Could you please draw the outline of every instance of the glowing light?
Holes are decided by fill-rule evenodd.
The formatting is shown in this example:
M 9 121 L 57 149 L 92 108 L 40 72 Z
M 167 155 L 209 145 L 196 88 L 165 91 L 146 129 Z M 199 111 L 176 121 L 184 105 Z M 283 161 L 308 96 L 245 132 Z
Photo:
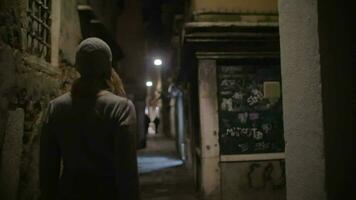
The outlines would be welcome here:
M 152 81 L 147 81 L 146 84 L 147 87 L 151 87 L 153 85 Z
M 163 62 L 162 61 L 161 59 L 155 59 L 154 61 L 154 65 L 159 66 L 161 66 Z

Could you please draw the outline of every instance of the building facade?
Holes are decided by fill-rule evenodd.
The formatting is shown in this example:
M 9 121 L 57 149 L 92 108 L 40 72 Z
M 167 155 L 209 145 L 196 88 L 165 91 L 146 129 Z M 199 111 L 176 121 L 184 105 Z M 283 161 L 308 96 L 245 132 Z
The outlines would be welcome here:
M 74 68 L 76 47 L 84 38 L 92 36 L 100 37 L 109 43 L 113 51 L 115 66 L 122 55 L 114 37 L 115 33 L 114 26 L 120 5 L 116 2 L 110 1 L 86 1 L 68 0 L 64 1 L 46 0 L 1 0 L 0 5 L 0 14 L 1 18 L 0 27 L 0 80 L 0 105 L 0 159 L 0 198 L 5 200 L 26 199 L 39 199 L 40 195 L 39 190 L 38 170 L 39 154 L 39 135 L 43 113 L 49 101 L 54 98 L 69 91 L 71 84 L 79 76 Z M 110 12 L 106 8 L 111 8 Z

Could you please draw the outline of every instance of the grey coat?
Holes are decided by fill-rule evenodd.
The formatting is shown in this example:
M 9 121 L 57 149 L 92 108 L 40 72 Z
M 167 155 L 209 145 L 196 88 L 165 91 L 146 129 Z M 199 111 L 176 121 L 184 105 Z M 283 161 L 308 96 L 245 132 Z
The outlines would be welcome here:
M 50 102 L 43 126 L 41 137 L 40 164 L 40 179 L 42 195 L 42 199 L 47 200 L 53 200 L 57 199 L 64 200 L 97 200 L 101 199 L 106 200 L 135 200 L 139 199 L 137 164 L 136 153 L 136 118 L 134 106 L 131 101 L 125 98 L 117 96 L 109 92 L 104 92 L 103 94 L 91 99 L 84 99 L 74 102 L 70 93 L 61 96 Z M 60 172 L 61 160 L 63 161 L 62 173 Z

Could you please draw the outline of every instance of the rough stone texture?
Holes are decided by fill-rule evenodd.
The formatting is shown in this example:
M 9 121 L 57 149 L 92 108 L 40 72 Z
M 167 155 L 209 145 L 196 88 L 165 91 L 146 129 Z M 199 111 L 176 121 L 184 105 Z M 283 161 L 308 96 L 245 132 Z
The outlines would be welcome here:
M 14 172 L 20 170 L 20 183 L 18 189 L 19 199 L 38 199 L 39 195 L 38 184 L 38 176 L 39 132 L 41 125 L 41 116 L 46 107 L 49 100 L 69 90 L 68 86 L 76 75 L 73 68 L 70 68 L 64 65 L 59 68 L 54 68 L 48 64 L 44 64 L 38 58 L 24 54 L 21 51 L 14 49 L 0 41 L 1 43 L 0 55 L 1 61 L 0 75 L 1 79 L 0 92 L 1 96 L 0 100 L 1 112 L 1 130 L 6 130 L 1 132 L 1 138 L 0 143 L 3 148 L 9 144 L 3 139 L 5 131 L 7 135 L 8 129 L 3 125 L 8 121 L 9 111 L 20 108 L 24 110 L 24 124 L 20 127 L 24 130 L 24 134 L 21 138 L 22 145 L 21 168 L 13 168 Z M 6 161 L 1 163 L 2 167 L 7 164 Z
M 5 41 L 11 47 L 19 49 L 23 49 L 24 45 L 24 38 L 22 37 L 26 23 L 24 16 L 26 16 L 26 1 L 22 0 L 0 0 L 0 34 L 1 40 Z
M 12 48 L 1 41 L 0 59 L 2 58 L 0 62 L 1 67 L 0 70 L 1 84 L 0 89 L 1 99 L 1 124 L 2 126 L 0 130 L 5 130 L 7 135 L 8 129 L 4 125 L 8 121 L 7 117 L 10 111 L 16 109 L 20 108 L 24 110 L 24 122 L 21 127 L 24 131 L 23 137 L 21 137 L 22 149 L 21 163 L 20 168 L 13 168 L 14 174 L 18 169 L 20 172 L 20 180 L 18 190 L 18 199 L 36 199 L 39 197 L 38 182 L 38 166 L 39 132 L 42 112 L 46 107 L 48 101 L 67 89 L 60 86 L 62 77 L 68 77 L 70 73 L 66 70 L 62 69 L 63 73 L 58 69 L 52 67 L 34 56 L 29 56 L 18 50 Z M 1 138 L 2 151 L 9 144 Z M 3 166 L 7 165 L 6 160 L 0 164 Z M 4 139 L 4 131 L 0 134 Z M 15 156 L 11 154 L 7 156 Z
M 0 39 L 0 67 L 1 65 L 0 72 L 0 114 L 1 112 L 0 119 L 0 147 L 2 146 L 5 128 L 7 121 L 7 117 L 8 113 L 7 112 L 10 101 L 15 98 L 15 95 L 13 91 L 11 91 L 13 86 L 15 85 L 15 77 L 10 75 L 14 73 L 15 73 L 15 61 L 12 59 L 7 59 L 12 57 L 13 55 L 11 51 L 10 52 L 10 47 L 6 46 Z
M 286 198 L 285 178 L 284 169 L 284 163 L 281 159 L 281 161 L 263 161 L 245 162 L 241 162 L 221 163 L 222 178 L 221 179 L 222 196 L 222 200 L 233 200 L 237 199 L 246 200 L 285 200 Z
M 22 151 L 23 148 L 22 143 L 23 134 L 24 118 L 24 110 L 20 108 L 9 112 L 9 116 L 6 128 L 6 132 L 4 138 L 4 144 L 1 149 L 1 156 L 0 181 L 0 195 L 2 199 L 9 200 L 17 200 L 17 193 L 20 177 L 20 170 Z
M 58 67 L 54 67 L 42 59 L 32 55 L 28 55 L 24 50 L 24 37 L 23 33 L 26 23 L 26 11 L 25 9 L 26 1 L 22 0 L 0 0 L 0 109 L 0 147 L 1 157 L 0 170 L 4 170 L 1 177 L 5 178 L 9 177 L 13 178 L 0 182 L 0 188 L 4 188 L 8 192 L 6 198 L 2 192 L 0 198 L 5 200 L 10 199 L 16 196 L 17 200 L 34 200 L 39 199 L 38 161 L 39 149 L 39 134 L 41 126 L 41 116 L 46 107 L 49 100 L 69 90 L 69 86 L 73 79 L 78 76 L 73 67 L 64 58 Z M 19 109 L 23 110 L 24 115 L 22 120 L 12 120 L 11 114 Z M 8 137 L 15 137 L 19 139 L 15 145 L 8 141 Z M 15 128 L 24 132 L 20 139 L 14 130 Z M 21 153 L 7 150 L 9 146 L 13 146 Z M 72 33 L 76 30 L 72 28 Z M 11 162 L 15 160 L 19 162 Z M 14 158 L 10 160 L 7 158 Z
M 317 6 L 317 0 L 284 0 L 279 2 L 280 20 L 281 62 L 283 92 L 284 129 L 286 144 L 286 166 L 287 200 L 321 200 L 326 199 L 325 186 L 325 169 L 323 120 L 321 98 L 321 77 L 319 51 Z

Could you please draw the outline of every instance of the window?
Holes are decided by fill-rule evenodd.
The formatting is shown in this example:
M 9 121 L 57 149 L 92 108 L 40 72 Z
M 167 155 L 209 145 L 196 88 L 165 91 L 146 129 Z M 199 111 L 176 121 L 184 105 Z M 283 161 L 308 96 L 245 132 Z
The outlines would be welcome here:
M 51 41 L 50 34 L 51 36 L 51 21 L 50 17 L 51 9 L 51 0 L 28 0 L 27 19 L 27 42 L 26 46 L 27 52 L 38 56 L 45 59 L 46 61 L 50 61 L 51 49 L 50 41 Z

